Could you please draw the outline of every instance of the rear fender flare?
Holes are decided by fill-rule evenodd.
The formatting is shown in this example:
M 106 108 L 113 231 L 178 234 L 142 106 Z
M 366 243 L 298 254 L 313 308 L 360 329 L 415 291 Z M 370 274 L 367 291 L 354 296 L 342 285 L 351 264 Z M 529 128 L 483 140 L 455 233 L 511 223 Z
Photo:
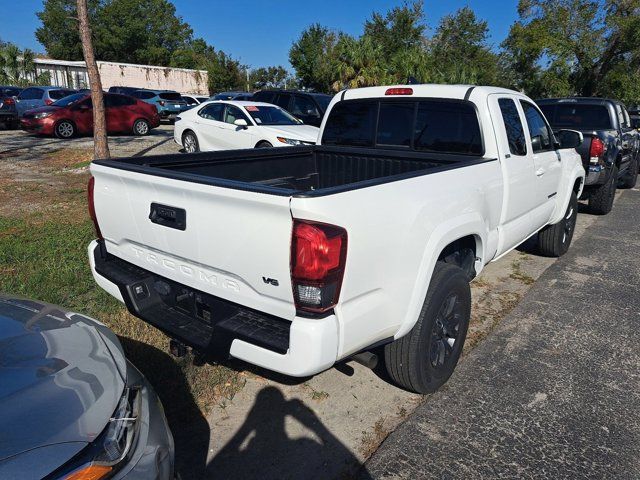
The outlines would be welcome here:
M 424 302 L 434 269 L 438 258 L 446 246 L 459 239 L 472 235 L 476 240 L 476 257 L 475 268 L 478 275 L 484 266 L 486 241 L 488 234 L 488 229 L 480 213 L 474 212 L 452 218 L 438 226 L 429 236 L 424 249 L 413 290 L 409 299 L 409 306 L 398 330 L 393 337 L 397 339 L 409 333 L 417 321 Z

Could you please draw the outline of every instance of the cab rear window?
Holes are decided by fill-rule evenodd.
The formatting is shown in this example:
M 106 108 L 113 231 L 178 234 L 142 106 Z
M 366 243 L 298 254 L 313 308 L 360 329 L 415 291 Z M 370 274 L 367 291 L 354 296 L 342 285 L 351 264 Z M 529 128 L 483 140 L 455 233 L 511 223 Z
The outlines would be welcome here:
M 377 148 L 407 149 L 412 150 L 464 155 L 482 155 L 484 150 L 479 122 L 475 109 L 470 102 L 432 99 L 394 101 L 390 100 L 359 100 L 338 102 L 332 109 L 327 120 L 321 144 L 329 145 L 362 146 Z
M 166 100 L 182 100 L 182 98 L 180 94 L 176 92 L 163 92 L 158 95 L 161 99 Z
M 539 106 L 543 113 L 554 129 L 559 128 L 566 128 L 580 130 L 602 130 L 613 129 L 612 122 L 607 107 L 603 105 L 587 104 L 544 104 Z

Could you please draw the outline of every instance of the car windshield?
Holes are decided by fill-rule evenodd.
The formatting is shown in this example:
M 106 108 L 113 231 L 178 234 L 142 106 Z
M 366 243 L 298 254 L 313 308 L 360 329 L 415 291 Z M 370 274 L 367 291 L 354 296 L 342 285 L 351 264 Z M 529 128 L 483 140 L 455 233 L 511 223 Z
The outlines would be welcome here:
M 71 95 L 65 97 L 52 103 L 53 106 L 66 107 L 71 105 L 87 97 L 87 93 L 80 93 Z
M 605 130 L 612 129 L 612 124 L 608 109 L 605 105 L 585 104 L 544 104 L 539 106 L 554 129 L 561 128 L 567 128 L 579 130 Z
M 275 106 L 253 105 L 247 105 L 245 108 L 257 125 L 299 125 L 300 121 L 280 108 Z

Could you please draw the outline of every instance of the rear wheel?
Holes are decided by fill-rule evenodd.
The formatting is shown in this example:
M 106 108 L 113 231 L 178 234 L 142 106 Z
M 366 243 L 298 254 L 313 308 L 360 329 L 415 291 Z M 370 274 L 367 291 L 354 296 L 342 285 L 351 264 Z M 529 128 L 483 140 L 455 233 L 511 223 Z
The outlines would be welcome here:
M 597 215 L 603 215 L 608 214 L 611 210 L 613 205 L 618 179 L 618 167 L 614 165 L 611 170 L 608 180 L 590 194 L 588 203 L 590 212 Z
M 266 141 L 262 141 L 258 143 L 255 148 L 269 148 L 274 146 L 270 143 L 271 142 Z
M 194 153 L 199 152 L 199 143 L 197 137 L 195 133 L 191 131 L 188 131 L 183 134 L 183 146 L 186 153 Z
M 134 135 L 141 136 L 145 136 L 149 134 L 150 129 L 150 125 L 148 121 L 144 119 L 139 119 L 134 122 L 133 127 L 133 131 Z
M 557 257 L 564 255 L 568 251 L 574 233 L 578 210 L 578 204 L 576 194 L 572 193 L 567 209 L 562 220 L 553 225 L 549 225 L 539 232 L 538 236 L 539 250 L 544 256 Z
M 55 129 L 55 133 L 56 137 L 63 139 L 67 139 L 71 138 L 75 135 L 76 131 L 74 124 L 68 120 L 62 120 L 56 124 Z
M 630 162 L 627 173 L 622 180 L 620 184 L 621 188 L 627 189 L 635 187 L 637 181 L 638 173 L 638 158 L 633 158 Z
M 442 262 L 437 262 L 423 306 L 417 322 L 408 334 L 385 346 L 385 361 L 387 372 L 394 381 L 405 389 L 419 393 L 427 393 L 434 392 L 448 380 L 457 365 L 466 337 L 470 317 L 471 297 L 467 273 L 459 267 Z

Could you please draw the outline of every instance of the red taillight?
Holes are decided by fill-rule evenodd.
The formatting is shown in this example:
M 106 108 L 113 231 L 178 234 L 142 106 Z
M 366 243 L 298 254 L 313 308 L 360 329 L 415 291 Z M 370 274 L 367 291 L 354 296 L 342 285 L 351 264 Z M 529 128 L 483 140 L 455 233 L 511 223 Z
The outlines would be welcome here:
M 52 99 L 48 98 L 44 100 L 44 102 L 46 105 L 50 105 L 54 103 L 54 101 Z
M 15 100 L 11 97 L 7 97 L 9 98 L 5 98 L 3 101 L 5 105 L 13 105 L 15 104 Z
M 598 138 L 594 137 L 591 142 L 589 155 L 591 163 L 598 163 L 603 155 L 605 150 L 605 146 L 603 142 Z
M 327 224 L 295 219 L 293 227 L 291 253 L 291 272 L 294 297 L 298 310 L 319 313 L 327 311 L 335 306 L 339 297 L 345 267 L 347 247 L 347 232 L 343 228 Z
M 157 102 L 161 105 L 159 106 L 165 106 L 165 102 L 163 101 L 161 101 Z
M 95 180 L 93 176 L 91 176 L 88 185 L 88 208 L 90 217 L 93 222 L 96 234 L 98 239 L 103 239 L 99 226 L 95 210 L 94 197 L 94 188 Z
M 411 88 L 390 88 L 385 91 L 385 95 L 389 96 L 392 95 L 412 95 L 413 93 L 413 89 Z

